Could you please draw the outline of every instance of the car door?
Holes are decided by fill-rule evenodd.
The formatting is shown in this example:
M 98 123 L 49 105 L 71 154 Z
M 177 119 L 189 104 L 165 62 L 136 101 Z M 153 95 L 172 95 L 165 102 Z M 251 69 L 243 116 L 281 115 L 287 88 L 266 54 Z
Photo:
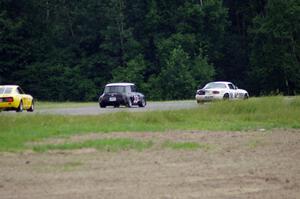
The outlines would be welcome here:
M 17 87 L 17 91 L 21 97 L 23 103 L 23 107 L 26 109 L 28 109 L 30 105 L 30 97 L 24 93 L 24 91 L 19 87 Z
M 231 92 L 229 94 L 231 99 L 237 99 L 238 97 L 238 93 L 236 87 L 231 83 L 229 83 L 228 86 L 230 90 L 229 92 Z
M 235 94 L 236 98 L 235 96 L 236 99 L 240 99 L 244 98 L 244 94 L 236 85 L 232 85 L 235 87 Z
M 131 87 L 130 85 L 131 95 L 133 99 L 133 103 L 136 104 L 139 102 L 139 98 L 140 98 L 137 92 L 137 89 L 135 85 L 131 85 Z

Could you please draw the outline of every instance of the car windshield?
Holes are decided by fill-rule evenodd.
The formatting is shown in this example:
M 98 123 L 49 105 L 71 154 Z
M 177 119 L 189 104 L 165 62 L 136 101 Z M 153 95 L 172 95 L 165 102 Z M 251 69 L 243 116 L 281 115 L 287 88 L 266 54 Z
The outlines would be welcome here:
M 125 86 L 106 86 L 104 92 L 105 93 L 125 93 Z
M 12 88 L 8 87 L 1 87 L 0 90 L 0 94 L 10 94 L 12 92 Z
M 213 83 L 209 83 L 203 88 L 207 89 L 216 88 L 226 88 L 226 85 L 224 83 L 220 83 L 212 82 Z

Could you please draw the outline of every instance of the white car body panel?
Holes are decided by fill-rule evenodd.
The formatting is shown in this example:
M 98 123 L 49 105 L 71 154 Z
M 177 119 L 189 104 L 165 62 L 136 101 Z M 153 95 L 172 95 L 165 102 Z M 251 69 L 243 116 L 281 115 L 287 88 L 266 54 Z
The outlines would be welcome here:
M 219 100 L 221 100 L 224 99 L 227 95 L 229 100 L 246 99 L 250 96 L 249 95 L 247 91 L 243 89 L 238 89 L 233 83 L 229 82 L 221 81 L 217 81 L 219 82 L 211 82 L 205 85 L 202 89 L 198 89 L 195 97 L 198 103 L 206 101 Z

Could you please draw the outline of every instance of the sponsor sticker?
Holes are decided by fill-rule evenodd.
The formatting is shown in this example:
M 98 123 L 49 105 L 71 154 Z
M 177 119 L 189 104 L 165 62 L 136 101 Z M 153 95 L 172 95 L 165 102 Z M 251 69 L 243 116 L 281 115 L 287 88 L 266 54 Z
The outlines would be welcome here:
M 213 96 L 205 96 L 205 99 L 209 100 L 207 99 L 213 99 Z
M 138 103 L 139 99 L 139 96 L 138 95 L 134 95 L 134 102 L 135 104 Z
M 110 96 L 109 101 L 116 101 L 116 97 L 111 97 Z

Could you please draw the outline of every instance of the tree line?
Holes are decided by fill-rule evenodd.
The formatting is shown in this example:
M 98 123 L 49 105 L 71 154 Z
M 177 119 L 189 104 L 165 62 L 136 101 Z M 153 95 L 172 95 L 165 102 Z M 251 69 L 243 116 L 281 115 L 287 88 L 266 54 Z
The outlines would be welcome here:
M 296 0 L 246 0 L 242 1 L 236 0 L 0 0 L 0 84 L 18 84 L 35 97 L 42 100 L 58 100 L 88 101 L 97 99 L 105 84 L 111 82 L 134 82 L 147 97 L 152 100 L 185 99 L 193 98 L 197 87 L 202 86 L 209 81 L 218 80 L 226 80 L 234 82 L 240 87 L 247 89 L 251 95 L 286 94 L 292 95 L 300 92 L 299 40 L 300 34 L 300 2 Z

